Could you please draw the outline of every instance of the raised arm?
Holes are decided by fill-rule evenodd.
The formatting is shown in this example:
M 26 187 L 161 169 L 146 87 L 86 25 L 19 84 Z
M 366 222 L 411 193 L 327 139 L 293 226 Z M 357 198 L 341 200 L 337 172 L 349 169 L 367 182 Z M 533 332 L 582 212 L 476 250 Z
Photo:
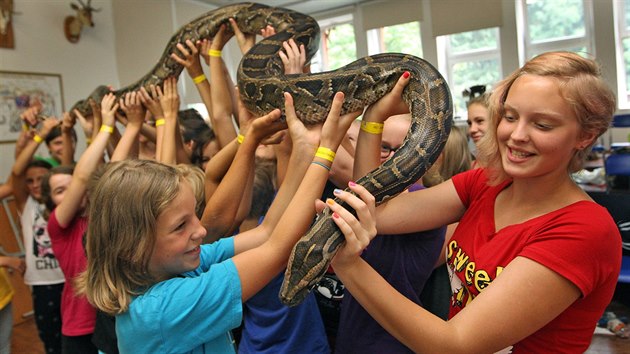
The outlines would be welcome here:
M 155 132 L 156 154 L 156 161 L 162 161 L 161 152 L 163 143 L 164 127 L 165 123 L 164 114 L 159 99 L 156 86 L 151 84 L 150 89 L 150 93 L 142 86 L 139 93 L 140 95 L 140 100 L 145 107 L 152 115 L 155 121 Z
M 226 24 L 222 25 L 213 39 L 209 51 L 211 79 L 212 90 L 211 95 L 212 105 L 211 124 L 221 148 L 230 143 L 237 135 L 234 127 L 233 118 L 233 112 L 232 96 L 229 92 L 234 89 L 229 84 L 227 72 L 223 69 L 224 65 L 221 53 L 224 46 L 230 38 L 226 33 Z
M 241 201 L 246 190 L 251 188 L 251 179 L 253 179 L 255 156 L 256 149 L 262 140 L 278 131 L 286 128 L 286 124 L 278 122 L 281 115 L 280 110 L 276 109 L 270 113 L 253 121 L 247 130 L 246 135 L 234 158 L 229 169 L 214 192 L 209 198 L 202 218 L 202 222 L 211 238 L 219 238 L 232 228 L 241 203 L 236 203 L 233 201 Z
M 145 109 L 140 100 L 140 94 L 137 92 L 128 92 L 125 96 L 120 98 L 119 105 L 126 115 L 127 120 L 125 130 L 121 139 L 117 145 L 111 160 L 112 162 L 122 160 L 132 156 L 137 157 L 139 146 L 139 142 L 138 138 L 144 121 L 145 113 Z
M 68 166 L 74 164 L 74 157 L 76 141 L 75 140 L 74 127 L 77 119 L 73 115 L 64 113 L 62 120 L 61 127 L 61 134 L 63 146 L 61 157 L 61 165 Z
M 119 106 L 116 102 L 116 96 L 111 93 L 103 97 L 101 102 L 102 124 L 96 136 L 92 142 L 81 156 L 74 169 L 72 179 L 62 201 L 55 209 L 55 215 L 61 228 L 66 228 L 72 221 L 80 209 L 87 190 L 87 184 L 90 177 L 101 161 L 101 158 L 106 147 L 115 123 L 114 115 Z
M 59 120 L 53 117 L 49 117 L 44 120 L 40 129 L 26 144 L 16 159 L 11 171 L 11 176 L 14 196 L 18 210 L 22 211 L 28 196 L 28 192 L 26 188 L 26 170 L 40 144 L 44 141 L 53 128 L 60 124 Z
M 360 112 L 339 116 L 344 97 L 342 93 L 336 93 L 330 112 L 322 129 L 321 141 L 317 144 L 319 132 L 309 132 L 296 117 L 291 96 L 285 92 L 285 108 L 293 145 L 293 149 L 286 178 L 280 188 L 262 224 L 251 230 L 235 237 L 235 250 L 237 254 L 233 259 L 238 270 L 241 281 L 243 302 L 249 298 L 265 285 L 285 267 L 290 252 L 297 239 L 302 236 L 313 220 L 315 212 L 315 200 L 320 197 L 328 176 L 330 161 L 314 155 L 317 145 L 324 151 L 336 151 L 348 127 Z

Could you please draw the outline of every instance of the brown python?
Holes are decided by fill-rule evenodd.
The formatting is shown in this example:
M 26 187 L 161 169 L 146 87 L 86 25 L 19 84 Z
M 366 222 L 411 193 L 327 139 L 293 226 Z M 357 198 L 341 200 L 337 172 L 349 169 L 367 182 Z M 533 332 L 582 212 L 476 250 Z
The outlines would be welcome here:
M 318 49 L 319 27 L 313 18 L 291 10 L 252 3 L 244 3 L 224 7 L 211 11 L 185 25 L 172 37 L 159 61 L 151 71 L 135 83 L 113 92 L 119 97 L 126 93 L 152 84 L 159 85 L 169 76 L 178 76 L 183 68 L 168 56 L 176 50 L 176 44 L 206 38 L 212 38 L 221 24 L 226 23 L 231 16 L 244 33 L 257 33 L 269 23 L 276 29 L 277 34 L 259 41 L 242 59 L 238 69 L 237 79 L 241 98 L 246 107 L 258 115 L 264 115 L 274 109 L 283 107 L 283 92 L 291 92 L 298 117 L 306 124 L 316 124 L 325 119 L 335 92 L 342 91 L 346 95 L 342 113 L 356 111 L 373 103 L 390 91 L 403 73 L 409 71 L 412 78 L 403 93 L 403 100 L 408 104 L 412 117 L 410 129 L 402 145 L 384 164 L 357 181 L 375 196 L 376 202 L 380 203 L 396 195 L 418 180 L 429 169 L 440 153 L 449 134 L 452 121 L 452 103 L 449 89 L 444 79 L 434 67 L 422 59 L 411 55 L 389 53 L 365 57 L 334 71 L 312 74 L 283 75 L 283 65 L 278 55 L 283 42 L 291 38 L 306 46 L 308 61 Z M 323 276 L 334 255 L 343 241 L 343 235 L 334 223 L 328 209 L 317 217 L 310 230 L 296 244 L 291 254 L 279 297 L 282 302 L 290 306 L 300 303 Z M 109 89 L 100 86 L 90 96 L 98 102 Z M 90 113 L 86 99 L 73 106 L 86 115 Z

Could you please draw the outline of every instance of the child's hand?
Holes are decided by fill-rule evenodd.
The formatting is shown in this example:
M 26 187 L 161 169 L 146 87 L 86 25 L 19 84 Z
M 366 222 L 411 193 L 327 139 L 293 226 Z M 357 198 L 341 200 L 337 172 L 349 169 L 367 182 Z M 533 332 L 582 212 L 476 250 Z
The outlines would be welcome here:
M 236 21 L 232 18 L 230 18 L 229 21 L 242 53 L 243 54 L 247 53 L 253 46 L 255 43 L 256 34 L 244 34 L 240 29 Z
M 89 116 L 88 115 L 89 119 L 84 116 L 76 109 L 74 111 L 76 118 L 81 126 L 87 139 L 91 139 L 93 130 L 93 125 L 94 121 L 93 116 Z
M 340 116 L 342 105 L 344 101 L 344 96 L 343 92 L 337 92 L 334 97 L 333 102 L 328 115 L 323 125 L 320 146 L 336 151 L 345 135 L 350 125 L 363 111 L 356 111 Z
M 176 119 L 179 109 L 180 102 L 178 93 L 177 88 L 177 81 L 175 77 L 169 77 L 164 81 L 163 88 L 163 94 L 161 88 L 157 86 L 157 92 L 162 110 L 164 113 L 164 118 L 168 120 L 169 119 Z
M 271 144 L 279 141 L 277 133 L 281 132 L 287 128 L 287 124 L 279 121 L 282 112 L 278 109 L 276 109 L 264 116 L 257 118 L 252 121 L 247 133 L 247 138 L 251 138 L 256 139 L 259 143 L 263 142 L 265 144 Z
M 409 82 L 410 72 L 405 72 L 401 76 L 392 90 L 373 104 L 367 108 L 364 117 L 364 119 L 369 116 L 371 122 L 384 122 L 389 117 L 393 115 L 408 113 L 409 112 L 409 108 L 406 103 L 402 100 L 402 92 Z
M 326 203 L 316 200 L 316 210 L 321 211 L 325 207 L 330 208 L 333 213 L 332 218 L 344 235 L 346 242 L 342 245 L 333 259 L 332 263 L 334 268 L 339 268 L 350 265 L 359 259 L 361 254 L 376 235 L 375 208 L 375 201 L 374 196 L 367 191 L 364 187 L 349 181 L 349 189 L 357 195 L 337 189 L 334 192 L 335 196 L 346 203 L 356 211 L 356 217 L 349 211 L 331 199 L 327 199 Z
M 146 108 L 150 111 L 153 116 L 155 120 L 162 118 L 164 118 L 164 114 L 160 102 L 156 86 L 151 84 L 150 89 L 150 93 L 143 87 L 141 87 L 140 92 L 140 100 Z
M 179 51 L 183 57 L 181 57 L 176 53 L 171 53 L 170 57 L 178 63 L 185 67 L 189 75 L 193 78 L 204 73 L 202 68 L 199 57 L 199 49 L 197 45 L 190 40 L 186 40 L 186 48 L 183 44 L 179 43 L 176 46 Z
M 127 124 L 141 126 L 144 120 L 145 114 L 145 110 L 140 100 L 140 93 L 135 91 L 129 92 L 123 97 L 119 100 L 120 107 L 125 113 L 127 120 Z
M 305 49 L 303 44 L 298 45 L 292 38 L 288 41 L 283 42 L 284 51 L 279 51 L 279 55 L 284 65 L 285 70 L 285 74 L 298 74 L 303 72 L 304 65 L 306 62 L 306 56 Z
M 61 126 L 63 132 L 70 132 L 73 128 L 76 122 L 76 118 L 73 116 L 68 112 L 64 112 L 63 115 Z
M 109 93 L 104 96 L 101 102 L 102 125 L 106 126 L 113 127 L 115 122 L 115 113 L 119 106 L 116 102 L 116 97 L 113 93 Z
M 39 135 L 43 138 L 44 138 L 57 126 L 62 122 L 55 117 L 46 117 L 42 122 L 41 129 L 40 127 Z

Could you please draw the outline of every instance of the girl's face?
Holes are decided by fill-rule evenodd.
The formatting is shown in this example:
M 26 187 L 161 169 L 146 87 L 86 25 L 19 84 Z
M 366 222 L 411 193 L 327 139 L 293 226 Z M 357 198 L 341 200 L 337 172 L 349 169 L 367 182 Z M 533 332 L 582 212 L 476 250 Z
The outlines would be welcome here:
M 505 111 L 497 128 L 497 137 L 503 165 L 507 174 L 515 178 L 528 178 L 554 174 L 566 177 L 569 163 L 576 150 L 589 142 L 593 137 L 581 137 L 581 129 L 574 113 L 569 105 L 561 95 L 558 82 L 552 78 L 533 75 L 525 75 L 518 78 L 511 87 L 506 99 L 504 106 Z
M 64 174 L 55 174 L 50 176 L 49 183 L 50 187 L 51 199 L 57 207 L 62 201 L 69 186 L 72 179 L 72 175 Z
M 487 108 L 482 104 L 478 103 L 473 103 L 468 107 L 467 112 L 468 116 L 467 121 L 469 128 L 469 134 L 471 138 L 475 144 L 484 136 L 487 130 L 489 117 L 489 112 Z
M 200 246 L 206 234 L 206 230 L 201 224 L 195 213 L 195 207 L 196 203 L 194 194 L 188 182 L 181 180 L 180 189 L 177 196 L 164 210 L 157 218 L 155 247 L 149 263 L 149 272 L 159 280 L 166 280 L 185 272 L 196 269 L 200 263 Z
M 203 150 L 202 165 L 202 169 L 205 171 L 207 164 L 213 156 L 217 154 L 220 149 L 218 143 L 218 139 L 213 139 L 205 145 Z
M 27 169 L 25 176 L 26 185 L 30 195 L 37 200 L 41 200 L 41 183 L 44 176 L 49 170 L 43 167 L 31 167 Z

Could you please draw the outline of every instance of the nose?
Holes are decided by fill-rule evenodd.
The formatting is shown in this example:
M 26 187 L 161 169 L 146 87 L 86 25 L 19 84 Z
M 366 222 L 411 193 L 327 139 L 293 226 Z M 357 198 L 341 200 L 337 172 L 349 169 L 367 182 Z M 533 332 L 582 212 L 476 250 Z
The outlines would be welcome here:
M 529 135 L 527 122 L 526 124 L 525 120 L 520 119 L 514 124 L 512 126 L 513 129 L 510 135 L 510 138 L 515 141 L 528 141 Z
M 196 228 L 193 233 L 192 236 L 193 239 L 202 239 L 206 237 L 207 231 L 198 218 L 197 219 L 197 223 Z

